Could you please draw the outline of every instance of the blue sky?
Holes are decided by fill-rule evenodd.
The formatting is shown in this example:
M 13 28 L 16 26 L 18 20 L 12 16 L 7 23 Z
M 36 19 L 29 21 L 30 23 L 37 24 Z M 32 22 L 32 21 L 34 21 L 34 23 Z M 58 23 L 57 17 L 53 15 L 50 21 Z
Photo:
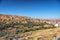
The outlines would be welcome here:
M 38 18 L 49 19 L 56 19 L 60 18 L 60 2 L 59 4 L 60 1 L 58 0 L 0 0 L 0 14 L 6 14 L 15 15 L 22 16 L 26 16 L 34 18 Z

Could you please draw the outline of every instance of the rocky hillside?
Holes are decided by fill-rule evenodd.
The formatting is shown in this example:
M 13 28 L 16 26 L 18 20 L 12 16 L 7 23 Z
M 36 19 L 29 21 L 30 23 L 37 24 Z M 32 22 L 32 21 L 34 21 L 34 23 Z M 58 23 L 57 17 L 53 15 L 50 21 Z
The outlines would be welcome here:
M 25 27 L 28 29 L 29 28 L 38 28 L 38 29 L 46 26 L 47 28 L 48 26 L 51 27 L 54 25 L 47 23 L 51 20 L 45 20 L 32 18 L 24 16 L 20 16 L 12 15 L 8 15 L 0 14 L 0 26 L 1 28 L 0 29 L 5 29 L 5 26 L 7 28 L 12 27 L 16 27 L 14 26 L 20 27 L 18 26 L 22 27 L 21 26 L 23 27 L 22 30 L 24 28 L 25 30 L 24 26 Z
M 46 29 L 55 28 L 53 24 L 51 24 L 47 23 L 51 20 L 45 20 L 33 18 L 28 17 L 24 16 L 20 16 L 12 15 L 8 15 L 0 14 L 0 37 L 1 37 L 7 34 L 11 35 L 16 34 L 27 32 L 33 31 Z
M 16 15 L 4 15 L 4 14 L 0 14 L 0 38 L 1 40 L 9 40 L 11 36 L 12 38 L 16 38 L 16 37 L 25 37 L 25 40 L 27 38 L 27 40 L 31 38 L 35 38 L 33 40 L 37 40 L 38 39 L 38 40 L 53 40 L 54 39 L 54 34 L 59 32 L 60 33 L 59 29 L 60 30 L 60 28 L 55 28 L 55 26 L 53 24 L 59 22 L 59 20 L 54 20 L 54 21 L 53 20 L 37 19 L 35 18 L 26 17 L 26 16 L 16 16 Z M 57 35 L 59 35 L 57 34 Z M 57 36 L 58 37 L 58 36 Z M 41 37 L 41 38 L 40 37 Z M 31 40 L 32 40 L 32 39 Z
M 0 21 L 12 22 L 16 21 L 14 22 L 19 21 L 25 21 L 31 19 L 25 16 L 21 16 L 9 15 L 0 14 Z

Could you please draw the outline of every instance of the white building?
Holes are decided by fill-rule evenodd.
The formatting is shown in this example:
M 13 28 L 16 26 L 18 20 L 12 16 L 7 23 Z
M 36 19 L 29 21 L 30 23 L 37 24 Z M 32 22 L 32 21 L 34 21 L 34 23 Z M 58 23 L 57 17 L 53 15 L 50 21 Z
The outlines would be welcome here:
M 60 23 L 58 23 L 54 24 L 55 27 L 59 27 L 60 25 Z

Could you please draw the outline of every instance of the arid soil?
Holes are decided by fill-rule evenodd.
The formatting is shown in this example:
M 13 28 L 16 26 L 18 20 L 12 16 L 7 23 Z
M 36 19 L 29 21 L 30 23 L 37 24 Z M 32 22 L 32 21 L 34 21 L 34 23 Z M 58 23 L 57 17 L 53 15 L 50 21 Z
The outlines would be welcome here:
M 35 40 L 38 40 L 38 38 L 42 38 L 44 40 L 55 40 L 59 38 L 60 38 L 60 27 L 58 28 L 51 29 L 41 30 L 35 31 L 31 34 L 33 35 L 29 35 Z

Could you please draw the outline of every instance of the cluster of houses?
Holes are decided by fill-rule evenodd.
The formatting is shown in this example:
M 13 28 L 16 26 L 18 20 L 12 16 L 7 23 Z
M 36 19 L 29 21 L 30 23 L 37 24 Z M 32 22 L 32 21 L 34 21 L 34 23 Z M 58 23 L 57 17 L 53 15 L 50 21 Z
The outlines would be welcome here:
M 45 22 L 49 24 L 53 24 L 55 28 L 56 27 L 60 27 L 60 20 L 46 20 L 42 21 Z
M 60 20 L 55 20 L 55 25 L 53 26 L 60 27 Z

